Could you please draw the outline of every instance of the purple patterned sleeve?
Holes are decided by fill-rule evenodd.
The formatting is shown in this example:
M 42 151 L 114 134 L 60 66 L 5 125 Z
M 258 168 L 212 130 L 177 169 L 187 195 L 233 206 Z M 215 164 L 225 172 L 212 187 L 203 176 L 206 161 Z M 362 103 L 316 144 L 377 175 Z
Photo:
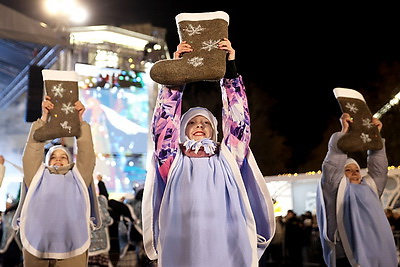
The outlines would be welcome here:
M 250 128 L 250 117 L 245 87 L 241 76 L 234 79 L 222 79 L 221 84 L 223 111 L 222 115 L 223 141 L 234 156 L 240 168 L 244 159 L 248 153 L 251 135 Z
M 159 93 L 157 101 L 155 106 L 152 123 L 152 134 L 155 147 L 155 155 L 158 159 L 160 173 L 165 181 L 169 170 L 170 165 L 176 155 L 179 145 L 179 126 L 181 115 L 181 110 L 182 90 L 172 90 L 167 87 L 162 87 Z

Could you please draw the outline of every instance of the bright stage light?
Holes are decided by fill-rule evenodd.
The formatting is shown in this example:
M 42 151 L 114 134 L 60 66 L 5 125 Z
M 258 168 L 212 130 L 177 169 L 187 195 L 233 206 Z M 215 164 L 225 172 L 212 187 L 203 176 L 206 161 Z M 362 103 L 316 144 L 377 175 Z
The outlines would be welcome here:
M 88 16 L 88 11 L 75 0 L 45 0 L 44 4 L 46 9 L 48 13 L 54 16 L 59 16 L 58 20 L 64 23 L 66 22 L 65 20 L 76 23 L 81 23 L 87 20 Z
M 75 23 L 82 23 L 86 21 L 88 19 L 89 15 L 86 9 L 81 7 L 78 7 L 70 16 L 70 20 Z

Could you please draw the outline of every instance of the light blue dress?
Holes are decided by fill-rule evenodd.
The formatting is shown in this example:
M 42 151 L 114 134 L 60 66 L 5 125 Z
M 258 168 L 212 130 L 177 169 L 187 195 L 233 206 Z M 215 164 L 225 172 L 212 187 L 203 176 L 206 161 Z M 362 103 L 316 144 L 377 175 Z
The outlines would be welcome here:
M 179 146 L 178 139 L 180 132 L 180 107 L 182 92 L 165 88 L 161 89 L 153 120 L 153 132 L 155 140 L 155 148 L 154 159 L 147 175 L 142 206 L 144 245 L 149 259 L 158 259 L 159 266 L 166 267 L 256 267 L 260 258 L 274 235 L 275 223 L 272 201 L 263 177 L 248 145 L 250 140 L 249 122 L 247 102 L 244 86 L 240 76 L 236 79 L 222 79 L 221 86 L 224 107 L 223 112 L 223 123 L 224 137 L 215 154 L 204 153 L 205 149 L 198 155 Z
M 91 226 L 96 229 L 95 225 L 100 226 L 101 219 L 97 207 L 91 202 L 95 201 L 91 185 L 88 189 L 76 166 L 64 175 L 60 174 L 51 174 L 43 163 L 34 177 L 28 191 L 22 184 L 21 189 L 21 200 L 13 220 L 13 228 L 20 231 L 20 237 L 24 248 L 33 255 L 39 258 L 44 258 L 65 259 L 79 255 L 89 249 L 90 241 Z
M 370 267 L 398 267 L 396 247 L 391 229 L 379 197 L 383 192 L 387 179 L 388 166 L 385 149 L 373 151 L 368 151 L 367 167 L 368 175 L 364 176 L 361 184 L 352 184 L 344 175 L 344 170 L 347 154 L 343 153 L 337 146 L 337 142 L 344 133 L 339 132 L 333 134 L 329 142 L 329 149 L 322 166 L 323 172 L 320 183 L 317 189 L 317 218 L 325 263 L 330 267 L 336 267 L 336 259 L 346 257 L 353 266 Z

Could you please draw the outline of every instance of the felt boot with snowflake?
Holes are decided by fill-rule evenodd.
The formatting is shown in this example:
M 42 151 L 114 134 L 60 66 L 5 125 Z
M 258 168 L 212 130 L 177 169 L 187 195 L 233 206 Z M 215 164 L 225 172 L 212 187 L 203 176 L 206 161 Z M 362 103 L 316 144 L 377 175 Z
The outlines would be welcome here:
M 348 113 L 351 117 L 353 122 L 350 125 L 349 131 L 342 137 L 338 140 L 337 147 L 346 153 L 370 150 L 378 150 L 383 148 L 383 144 L 379 130 L 372 122 L 372 114 L 363 97 L 359 92 L 352 89 L 342 88 L 334 88 L 334 94 L 338 102 L 343 113 Z
M 179 59 L 168 59 L 157 61 L 150 70 L 150 76 L 156 82 L 165 85 L 181 85 L 187 83 L 199 81 L 216 81 L 224 77 L 226 68 L 226 52 L 222 50 L 218 49 L 218 43 L 224 38 L 228 38 L 228 33 L 229 15 L 221 10 L 214 12 L 192 13 L 181 13 L 177 15 L 175 19 L 177 24 L 180 42 L 185 41 L 192 46 L 193 51 L 185 54 Z
M 54 104 L 54 108 L 50 110 L 47 123 L 43 126 L 39 128 L 34 132 L 33 137 L 36 141 L 44 141 L 62 137 L 71 137 L 80 135 L 80 126 L 79 115 L 77 111 L 74 107 L 75 102 L 79 100 L 78 83 L 78 76 L 76 72 L 72 71 L 44 70 L 42 72 L 46 96 L 47 95 L 51 97 L 50 101 Z

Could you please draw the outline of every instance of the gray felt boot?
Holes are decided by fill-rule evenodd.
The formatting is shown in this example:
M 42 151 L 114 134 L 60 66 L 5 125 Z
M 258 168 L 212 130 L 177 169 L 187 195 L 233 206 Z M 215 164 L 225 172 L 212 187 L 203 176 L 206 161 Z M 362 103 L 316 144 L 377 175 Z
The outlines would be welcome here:
M 339 149 L 346 153 L 370 150 L 378 150 L 383 148 L 383 144 L 379 130 L 372 122 L 372 114 L 369 109 L 363 96 L 359 92 L 352 89 L 342 88 L 334 88 L 334 94 L 338 102 L 343 113 L 348 113 L 353 119 L 353 123 L 351 123 L 348 133 L 339 139 L 337 144 Z
M 185 54 L 180 59 L 168 59 L 157 61 L 150 70 L 150 76 L 156 82 L 165 85 L 181 85 L 187 83 L 199 81 L 216 81 L 224 77 L 226 69 L 226 52 L 222 50 L 218 49 L 218 43 L 224 38 L 228 38 L 228 33 L 229 15 L 221 10 L 214 12 L 192 13 L 181 13 L 176 16 L 176 20 L 180 41 L 185 41 L 192 46 L 193 51 Z
M 39 128 L 34 132 L 33 137 L 36 141 L 44 141 L 62 137 L 80 136 L 80 126 L 79 115 L 77 111 L 74 107 L 75 102 L 79 100 L 78 83 L 78 76 L 76 72 L 72 71 L 44 70 L 42 72 L 46 94 L 51 97 L 51 101 L 54 105 L 54 109 L 50 110 L 47 123 L 43 126 Z

